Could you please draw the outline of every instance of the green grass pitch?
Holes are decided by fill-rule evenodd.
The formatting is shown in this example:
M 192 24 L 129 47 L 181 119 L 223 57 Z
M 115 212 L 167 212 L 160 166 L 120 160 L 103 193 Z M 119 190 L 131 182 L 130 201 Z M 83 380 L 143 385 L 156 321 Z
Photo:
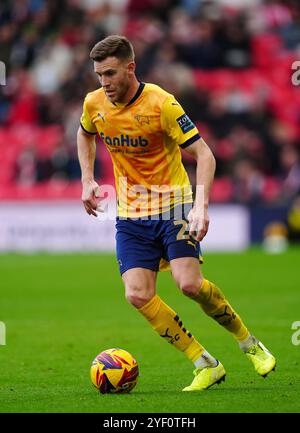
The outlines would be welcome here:
M 184 393 L 180 390 L 192 381 L 193 364 L 153 332 L 148 323 L 125 301 L 122 284 L 114 255 L 0 255 L 0 320 L 6 324 L 6 346 L 0 346 L 0 412 L 86 412 L 119 413 L 143 412 L 147 413 L 236 412 L 299 412 L 300 370 L 300 346 L 292 345 L 292 323 L 300 320 L 299 295 L 299 250 L 293 249 L 280 255 L 267 255 L 258 248 L 239 254 L 207 254 L 203 268 L 206 277 L 218 284 L 250 329 L 277 357 L 277 369 L 265 379 L 258 376 L 231 336 L 216 323 L 206 316 L 198 306 L 178 292 L 169 273 L 160 273 L 158 280 L 158 294 L 176 310 L 185 325 L 202 343 L 209 352 L 221 360 L 227 371 L 226 381 L 203 393 Z M 132 353 L 137 360 L 140 368 L 139 383 L 129 395 L 102 395 L 90 384 L 89 371 L 92 360 L 101 350 L 118 346 Z

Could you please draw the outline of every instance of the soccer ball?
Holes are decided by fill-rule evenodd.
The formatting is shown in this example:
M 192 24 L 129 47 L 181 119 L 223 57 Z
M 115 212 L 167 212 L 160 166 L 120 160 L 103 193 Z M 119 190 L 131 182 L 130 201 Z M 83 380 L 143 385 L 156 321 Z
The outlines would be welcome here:
M 96 356 L 91 366 L 90 374 L 93 385 L 102 393 L 128 393 L 134 388 L 137 383 L 139 372 L 138 366 L 136 361 L 130 353 L 122 349 L 116 348 L 105 350 Z

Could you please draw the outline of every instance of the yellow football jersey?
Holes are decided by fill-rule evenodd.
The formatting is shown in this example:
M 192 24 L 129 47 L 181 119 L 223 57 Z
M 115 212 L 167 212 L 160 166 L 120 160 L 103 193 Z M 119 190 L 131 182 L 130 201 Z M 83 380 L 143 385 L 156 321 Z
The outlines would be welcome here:
M 93 134 L 98 133 L 110 154 L 113 164 L 118 200 L 118 215 L 122 217 L 141 217 L 166 212 L 179 203 L 192 203 L 192 192 L 188 176 L 182 162 L 180 147 L 185 148 L 200 138 L 198 131 L 193 123 L 173 96 L 156 85 L 147 83 L 140 83 L 137 93 L 128 104 L 122 104 L 112 103 L 106 96 L 102 88 L 87 94 L 83 107 L 83 113 L 81 117 L 81 125 L 85 132 Z

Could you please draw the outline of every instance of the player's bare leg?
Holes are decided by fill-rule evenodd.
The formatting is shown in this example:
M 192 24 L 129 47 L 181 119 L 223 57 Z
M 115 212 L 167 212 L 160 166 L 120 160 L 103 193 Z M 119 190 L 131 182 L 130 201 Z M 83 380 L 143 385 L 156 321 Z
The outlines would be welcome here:
M 128 302 L 138 309 L 142 307 L 147 303 L 155 296 L 156 290 L 156 285 L 157 273 L 152 271 L 148 269 L 140 268 L 133 268 L 128 270 L 122 274 L 122 278 L 125 286 L 125 295 Z

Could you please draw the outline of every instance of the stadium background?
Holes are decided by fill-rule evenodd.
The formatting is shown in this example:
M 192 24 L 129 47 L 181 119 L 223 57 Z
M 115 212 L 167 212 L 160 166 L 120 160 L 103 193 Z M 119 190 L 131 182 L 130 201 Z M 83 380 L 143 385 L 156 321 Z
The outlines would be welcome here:
M 64 386 L 78 394 L 62 373 L 65 358 L 70 361 L 76 350 L 83 360 L 78 368 L 86 369 L 86 362 L 105 346 L 120 344 L 138 354 L 146 373 L 151 375 L 153 356 L 149 329 L 142 327 L 140 339 L 149 339 L 149 348 L 132 343 L 137 318 L 119 297 L 122 290 L 114 257 L 113 221 L 93 221 L 85 215 L 80 202 L 81 188 L 76 149 L 76 134 L 85 94 L 98 86 L 89 57 L 89 49 L 101 38 L 113 33 L 126 34 L 135 46 L 138 79 L 155 82 L 174 94 L 197 125 L 201 134 L 211 147 L 217 160 L 217 170 L 211 196 L 211 227 L 203 250 L 222 251 L 208 254 L 207 269 L 218 277 L 226 293 L 232 294 L 249 319 L 254 315 L 248 296 L 260 296 L 253 321 L 275 348 L 281 338 L 282 351 L 290 351 L 290 361 L 300 350 L 291 344 L 291 324 L 299 318 L 297 288 L 299 284 L 296 269 L 299 255 L 297 243 L 300 237 L 300 87 L 292 83 L 293 63 L 300 59 L 300 6 L 297 0 L 226 0 L 212 1 L 190 0 L 28 0 L 16 1 L 2 0 L 0 7 L 0 60 L 6 65 L 6 85 L 0 87 L 0 232 L 1 304 L 0 318 L 7 326 L 7 346 L 1 347 L 0 356 L 14 357 L 19 348 L 25 351 L 25 360 L 14 388 L 27 392 L 28 406 L 9 391 L 15 364 L 10 363 L 2 389 L 5 401 L 2 411 L 56 411 L 50 399 L 48 407 L 37 390 L 33 392 L 29 384 L 37 384 L 27 364 L 46 361 L 41 355 L 34 359 L 31 345 L 53 357 L 58 373 L 56 400 Z M 258 405 L 249 390 L 247 406 L 222 406 L 223 400 L 213 407 L 208 400 L 203 403 L 202 411 L 243 410 L 295 410 L 292 387 L 278 394 L 279 384 L 272 378 L 268 389 L 270 406 Z M 95 175 L 101 184 L 114 184 L 110 157 L 98 141 Z M 96 398 L 91 403 L 88 391 L 83 391 L 83 401 L 66 407 L 70 411 L 98 410 Z M 132 320 L 126 339 L 119 335 L 120 323 L 111 317 L 115 312 Z M 266 235 L 271 235 L 271 250 L 282 254 L 269 256 L 258 246 L 248 250 L 251 244 L 261 244 Z M 175 306 L 180 300 L 167 276 L 162 275 L 167 294 Z M 274 301 L 273 310 L 281 319 L 274 324 L 264 313 L 271 295 Z M 183 152 L 184 163 L 194 185 L 194 162 Z M 102 407 L 103 411 L 125 411 L 124 400 Z M 167 411 L 189 411 L 190 406 L 176 400 L 173 406 L 165 406 Z M 50 329 L 61 352 L 61 359 L 54 349 L 49 336 L 41 342 Z M 101 319 L 109 323 L 103 342 L 99 341 Z M 170 352 L 153 337 L 153 349 L 157 344 L 167 361 Z M 38 252 L 88 252 L 83 256 L 74 254 L 44 255 Z M 81 350 L 77 349 L 70 324 L 77 329 Z M 285 405 L 273 402 L 274 394 L 287 396 Z M 142 411 L 139 394 L 131 411 Z M 105 307 L 98 309 L 84 301 L 85 297 Z M 235 289 L 243 285 L 243 293 L 230 292 L 235 277 Z M 252 267 L 254 276 L 245 283 L 244 276 Z M 146 409 L 160 411 L 146 398 Z M 294 383 L 295 378 L 285 377 L 280 384 Z M 78 330 L 77 315 L 87 324 Z M 294 246 L 285 249 L 285 236 Z M 98 249 L 108 254 L 87 254 Z M 29 256 L 11 252 L 37 253 Z M 82 378 L 82 388 L 86 387 L 86 378 Z M 72 295 L 74 303 L 66 301 Z M 236 255 L 228 250 L 241 252 Z

